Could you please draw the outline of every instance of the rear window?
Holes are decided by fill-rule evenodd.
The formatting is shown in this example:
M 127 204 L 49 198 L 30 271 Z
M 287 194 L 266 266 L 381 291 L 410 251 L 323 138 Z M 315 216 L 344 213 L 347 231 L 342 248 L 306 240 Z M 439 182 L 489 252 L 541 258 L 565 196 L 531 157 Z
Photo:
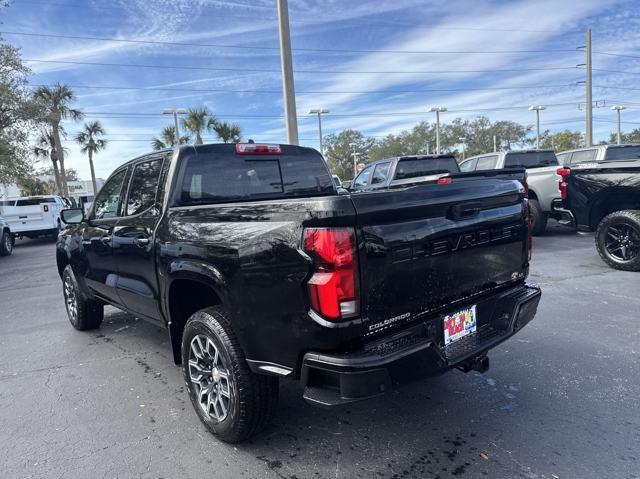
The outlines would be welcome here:
M 45 203 L 56 203 L 55 198 L 26 198 L 24 199 L 20 199 L 16 201 L 16 206 L 30 206 L 39 205 Z
M 511 168 L 515 167 L 530 168 L 553 166 L 558 165 L 558 161 L 553 151 L 525 151 L 523 152 L 507 152 L 505 160 L 505 168 Z
M 630 160 L 635 160 L 640 159 L 640 146 L 630 146 L 614 147 L 616 146 L 607 148 L 605 155 L 605 161 Z
M 299 149 L 295 147 L 284 147 L 283 155 L 273 156 L 245 156 L 235 154 L 235 145 L 212 145 L 211 147 L 188 151 L 183 159 L 186 163 L 180 194 L 181 204 L 241 201 L 245 200 L 313 196 L 335 193 L 335 189 L 332 178 L 320 155 L 310 150 Z M 290 154 L 290 149 L 296 149 L 301 153 Z
M 460 171 L 459 167 L 454 157 L 442 157 L 438 158 L 428 157 L 423 157 L 419 158 L 414 158 L 400 159 L 397 165 L 395 175 L 395 179 L 404 179 L 432 175 L 442 173 L 456 173 Z

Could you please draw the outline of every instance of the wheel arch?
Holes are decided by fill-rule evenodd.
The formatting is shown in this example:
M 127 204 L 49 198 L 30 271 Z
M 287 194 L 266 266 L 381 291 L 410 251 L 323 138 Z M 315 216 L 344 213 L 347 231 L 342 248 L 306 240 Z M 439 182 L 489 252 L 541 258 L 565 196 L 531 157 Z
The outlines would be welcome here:
M 225 307 L 229 307 L 229 299 L 226 293 L 226 284 L 222 275 L 217 268 L 200 262 L 180 260 L 173 263 L 169 266 L 165 298 L 163 307 L 165 312 L 175 364 L 181 364 L 182 334 L 188 318 L 194 313 L 207 307 L 221 305 Z
M 602 190 L 592 197 L 589 212 L 589 225 L 592 230 L 595 230 L 600 221 L 609 214 L 617 211 L 631 209 L 640 209 L 640 191 L 638 188 L 626 187 L 610 187 Z

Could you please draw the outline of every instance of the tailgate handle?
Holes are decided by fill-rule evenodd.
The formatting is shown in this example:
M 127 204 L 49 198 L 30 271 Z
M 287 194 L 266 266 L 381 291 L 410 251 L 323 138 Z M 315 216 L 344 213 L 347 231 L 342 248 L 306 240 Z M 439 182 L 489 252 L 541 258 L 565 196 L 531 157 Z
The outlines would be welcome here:
M 472 218 L 478 215 L 481 210 L 481 206 L 476 203 L 469 203 L 465 204 L 456 205 L 452 206 L 450 210 L 450 218 L 454 220 L 460 220 Z

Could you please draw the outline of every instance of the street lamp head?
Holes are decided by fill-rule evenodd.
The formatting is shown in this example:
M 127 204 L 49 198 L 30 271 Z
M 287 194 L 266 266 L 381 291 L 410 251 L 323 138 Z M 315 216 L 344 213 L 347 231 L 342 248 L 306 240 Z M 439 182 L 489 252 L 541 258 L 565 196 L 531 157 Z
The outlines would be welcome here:
M 615 105 L 611 107 L 611 110 L 615 110 L 619 111 L 627 109 L 625 108 L 627 107 L 620 105 Z
M 163 109 L 162 114 L 187 114 L 187 110 L 183 108 L 174 109 L 170 108 L 166 108 L 168 109 Z
M 546 107 L 541 105 L 537 105 L 535 106 L 533 105 L 528 108 L 529 111 L 541 111 L 546 109 Z
M 429 107 L 428 112 L 445 112 L 448 110 L 444 107 L 440 106 L 432 106 L 434 107 Z
M 324 108 L 319 108 L 321 109 L 312 109 L 308 110 L 308 114 L 310 115 L 315 114 L 324 114 L 329 113 L 329 110 Z

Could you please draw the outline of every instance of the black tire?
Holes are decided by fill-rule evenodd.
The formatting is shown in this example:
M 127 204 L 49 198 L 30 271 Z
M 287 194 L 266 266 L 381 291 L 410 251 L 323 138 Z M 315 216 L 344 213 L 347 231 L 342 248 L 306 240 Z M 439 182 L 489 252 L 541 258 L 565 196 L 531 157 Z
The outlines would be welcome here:
M 595 236 L 596 247 L 600 256 L 606 264 L 615 269 L 626 271 L 640 271 L 640 210 L 622 210 L 610 214 L 603 218 L 598 225 Z
M 529 204 L 531 213 L 532 229 L 532 236 L 540 236 L 544 234 L 547 225 L 548 217 L 542 210 L 539 203 L 537 199 L 530 199 Z
M 104 315 L 104 307 L 101 302 L 87 298 L 82 292 L 79 286 L 74 273 L 70 265 L 66 265 L 62 275 L 64 300 L 69 320 L 75 329 L 81 331 L 95 329 L 101 325 Z
M 182 360 L 183 374 L 192 404 L 200 419 L 210 432 L 223 441 L 231 443 L 237 443 L 252 437 L 265 427 L 274 413 L 278 399 L 278 377 L 257 375 L 249 369 L 243 352 L 229 322 L 227 313 L 222 307 L 210 307 L 197 312 L 188 319 L 183 333 L 182 344 Z M 209 356 L 210 368 L 202 368 L 191 365 L 190 361 L 197 363 L 201 360 L 192 348 L 192 343 L 205 337 L 210 339 L 218 354 L 214 356 L 222 358 L 217 362 Z M 214 417 L 218 412 L 217 401 L 224 402 L 228 398 L 224 410 L 227 414 L 218 418 Z M 202 357 L 212 354 L 211 344 L 207 344 L 207 352 L 203 355 L 203 349 L 194 343 L 195 350 L 199 349 Z M 208 390 L 206 405 L 200 403 L 200 390 Z M 219 375 L 218 370 L 229 379 L 224 387 L 224 378 Z M 192 373 L 196 378 L 203 378 L 196 382 L 192 380 Z M 205 374 L 198 374 L 203 369 Z
M 0 236 L 0 256 L 8 256 L 12 254 L 14 243 L 15 241 L 13 237 L 10 233 L 6 231 L 2 231 L 2 233 Z

